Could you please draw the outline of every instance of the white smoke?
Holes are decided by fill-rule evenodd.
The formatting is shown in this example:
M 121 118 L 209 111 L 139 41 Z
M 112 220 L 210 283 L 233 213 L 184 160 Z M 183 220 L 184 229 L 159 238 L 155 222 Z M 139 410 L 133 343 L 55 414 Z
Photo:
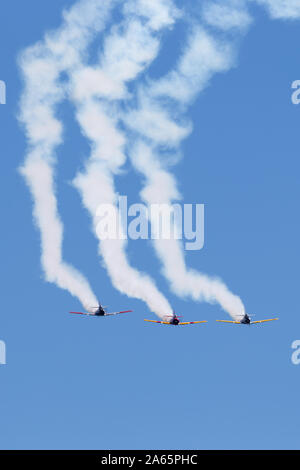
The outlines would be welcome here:
M 235 59 L 234 45 L 229 41 L 219 40 L 206 31 L 203 26 L 196 25 L 191 29 L 185 49 L 176 67 L 164 77 L 152 82 L 148 88 L 139 89 L 139 107 L 124 115 L 123 119 L 127 126 L 138 134 L 141 140 L 136 144 L 136 138 L 129 151 L 133 165 L 145 178 L 145 185 L 140 197 L 148 204 L 163 203 L 170 205 L 181 197 L 175 180 L 163 164 L 163 156 L 160 152 L 160 147 L 178 148 L 181 142 L 191 131 L 191 127 L 188 123 L 183 125 L 173 119 L 206 87 L 214 74 L 227 71 L 233 66 Z M 240 298 L 232 293 L 222 281 L 187 268 L 185 262 L 182 244 L 177 240 L 154 239 L 153 243 L 157 254 L 162 263 L 162 270 L 174 293 L 183 297 L 190 296 L 197 301 L 217 302 L 234 318 L 238 319 L 246 311 Z M 209 21 L 210 26 L 218 27 L 222 31 L 232 28 L 242 32 L 252 23 L 243 2 L 234 0 L 225 6 L 217 2 L 204 4 L 203 16 Z M 154 231 L 159 231 L 156 218 L 152 218 L 151 222 Z M 175 114 L 176 106 L 179 111 Z
M 113 2 L 106 0 L 102 1 L 101 6 L 97 0 L 81 0 L 70 11 L 64 14 L 64 21 L 62 27 L 56 32 L 46 35 L 44 41 L 29 48 L 21 55 L 20 62 L 25 84 L 25 88 L 21 101 L 20 120 L 24 125 L 29 147 L 25 162 L 21 170 L 25 178 L 31 192 L 34 204 L 34 216 L 41 235 L 41 260 L 46 280 L 55 283 L 60 287 L 67 290 L 79 299 L 85 308 L 97 305 L 97 299 L 88 282 L 75 268 L 65 262 L 62 255 L 63 233 L 63 226 L 58 213 L 55 189 L 54 167 L 56 158 L 55 151 L 58 145 L 62 143 L 63 126 L 55 116 L 56 107 L 64 99 L 64 90 L 59 80 L 62 72 L 75 66 L 79 57 L 91 41 L 95 33 L 102 30 Z
M 245 8 L 245 4 L 246 0 L 230 0 L 225 3 L 224 1 L 214 2 L 210 1 L 204 3 L 202 13 L 203 18 L 205 22 L 209 25 L 224 31 L 237 30 L 241 31 L 245 31 L 252 23 L 252 19 Z
M 76 105 L 76 116 L 84 135 L 91 143 L 91 153 L 84 172 L 79 174 L 73 182 L 81 194 L 83 203 L 92 217 L 94 232 L 97 236 L 97 209 L 99 204 L 108 203 L 116 207 L 116 192 L 114 186 L 113 175 L 119 171 L 126 159 L 124 151 L 126 139 L 118 127 L 117 119 L 111 102 L 128 97 L 126 83 L 135 79 L 157 56 L 160 43 L 157 31 L 164 27 L 170 27 L 174 21 L 174 15 L 177 11 L 170 1 L 160 1 L 150 2 L 143 0 L 125 4 L 126 19 L 105 38 L 102 54 L 99 58 L 99 65 L 92 67 L 82 63 L 71 75 L 71 98 Z M 130 266 L 126 253 L 126 242 L 123 238 L 116 240 L 99 240 L 99 251 L 114 286 L 124 294 L 143 300 L 153 312 L 162 317 L 171 311 L 171 306 L 149 277 Z
M 254 1 L 259 4 L 264 6 L 269 10 L 270 16 L 274 19 L 285 19 L 294 20 L 300 18 L 300 4 L 299 0 L 248 0 L 250 1 Z
M 224 283 L 216 278 L 211 278 L 186 267 L 182 243 L 177 239 L 165 240 L 157 238 L 153 240 L 154 247 L 157 254 L 162 263 L 162 271 L 165 277 L 169 280 L 172 291 L 177 295 L 182 297 L 186 297 L 190 296 L 193 300 L 210 302 L 211 303 L 218 302 L 222 308 L 235 318 L 239 318 L 244 312 L 244 308 L 242 302 L 239 297 L 231 293 Z M 162 203 L 170 205 L 176 200 L 181 198 L 175 179 L 163 166 L 161 162 L 161 158 L 156 154 L 154 149 L 141 141 L 132 148 L 131 157 L 134 166 L 145 178 L 145 185 L 140 195 L 147 205 Z M 159 233 L 159 227 L 157 224 L 157 220 L 154 216 L 151 220 L 153 232 Z
M 142 198 L 147 204 L 160 203 L 171 205 L 175 199 L 181 198 L 174 178 L 163 163 L 165 150 L 161 154 L 160 147 L 176 149 L 184 138 L 190 133 L 191 127 L 188 123 L 179 124 L 177 116 L 208 84 L 214 74 L 229 70 L 235 63 L 235 42 L 236 34 L 244 34 L 251 24 L 252 19 L 248 12 L 245 0 L 231 0 L 227 1 L 203 2 L 201 15 L 204 22 L 222 33 L 219 40 L 217 31 L 212 34 L 199 25 L 194 25 L 188 39 L 186 47 L 175 69 L 162 78 L 152 82 L 148 88 L 141 88 L 138 93 L 139 99 L 139 107 L 126 114 L 123 119 L 127 126 L 139 135 L 140 141 L 133 143 L 129 152 L 134 166 L 145 178 L 145 185 L 141 193 Z M 162 263 L 163 273 L 170 283 L 172 290 L 183 297 L 190 296 L 195 300 L 204 300 L 210 302 L 217 302 L 234 318 L 238 319 L 245 310 L 241 299 L 230 292 L 226 285 L 219 279 L 211 278 L 186 267 L 182 245 L 178 240 L 165 240 L 155 239 L 153 243 L 157 254 Z M 265 4 L 274 18 L 298 18 L 300 14 L 300 1 L 270 0 L 257 0 L 258 3 Z M 153 218 L 150 222 L 155 225 L 157 221 Z M 229 33 L 227 40 L 224 35 L 225 31 Z M 153 230 L 159 231 L 159 227 L 153 226 Z
M 91 152 L 84 171 L 78 174 L 74 181 L 91 216 L 95 235 L 97 235 L 97 209 L 100 203 L 116 204 L 116 191 L 114 185 L 114 176 L 119 173 L 126 159 L 127 136 L 120 124 L 130 129 L 130 157 L 135 167 L 145 177 L 145 186 L 141 193 L 143 200 L 149 203 L 157 202 L 170 204 L 181 197 L 175 179 L 163 163 L 163 157 L 166 152 L 178 153 L 181 143 L 192 131 L 192 126 L 184 116 L 187 107 L 208 84 L 215 74 L 228 71 L 235 63 L 236 39 L 246 32 L 252 21 L 246 6 L 255 2 L 266 7 L 272 18 L 295 19 L 300 17 L 299 0 L 229 0 L 225 3 L 221 0 L 199 2 L 199 16 L 192 19 L 177 8 L 171 0 L 79 0 L 64 16 L 63 26 L 56 31 L 46 35 L 43 41 L 25 51 L 20 60 L 25 86 L 21 102 L 20 119 L 24 126 L 28 142 L 28 152 L 22 170 L 34 200 L 34 217 L 41 234 L 42 264 L 46 279 L 67 290 L 79 299 L 86 308 L 96 304 L 97 300 L 86 279 L 62 258 L 63 226 L 58 213 L 55 186 L 56 149 L 63 141 L 63 126 L 56 116 L 57 106 L 67 97 L 74 103 L 78 122 L 84 135 L 91 143 Z M 235 318 L 245 311 L 242 302 L 236 295 L 232 294 L 223 282 L 187 268 L 181 243 L 175 240 L 168 241 L 154 240 L 154 246 L 163 266 L 163 272 L 176 294 L 210 302 L 217 302 Z M 151 310 L 161 316 L 171 311 L 169 303 L 157 288 L 151 278 L 130 266 L 126 253 L 126 240 L 99 240 L 99 252 L 115 287 L 125 294 L 145 301 Z M 163 31 L 172 27 L 179 18 L 190 21 L 186 46 L 174 69 L 165 76 L 138 88 L 135 96 L 127 85 L 141 75 L 158 55 Z M 88 47 L 96 35 L 104 31 L 114 5 L 121 7 L 124 18 L 118 26 L 113 26 L 106 35 L 95 66 L 88 62 Z M 133 96 L 138 104 L 124 112 L 121 103 L 129 104 Z M 70 78 L 67 84 L 61 80 L 63 71 Z

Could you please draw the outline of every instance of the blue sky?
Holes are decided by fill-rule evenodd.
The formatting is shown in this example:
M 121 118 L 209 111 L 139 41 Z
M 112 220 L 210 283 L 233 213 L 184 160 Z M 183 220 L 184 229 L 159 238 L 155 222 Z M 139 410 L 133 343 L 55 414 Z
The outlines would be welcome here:
M 21 50 L 42 38 L 45 31 L 60 26 L 62 8 L 74 3 L 66 0 L 47 2 L 13 0 L 1 7 L 0 54 L 0 79 L 7 83 L 7 104 L 0 107 L 2 169 L 1 174 L 1 205 L 2 227 L 1 261 L 2 301 L 0 319 L 0 338 L 7 344 L 7 365 L 0 367 L 0 448 L 160 449 L 227 449 L 300 448 L 299 405 L 300 367 L 291 363 L 291 342 L 300 337 L 298 248 L 299 232 L 299 136 L 300 107 L 291 104 L 291 83 L 299 77 L 299 22 L 271 21 L 263 9 L 252 6 L 255 22 L 240 44 L 236 66 L 226 73 L 217 75 L 189 109 L 187 115 L 193 122 L 193 132 L 181 147 L 185 157 L 172 170 L 178 179 L 185 202 L 205 203 L 205 247 L 201 251 L 187 253 L 188 265 L 209 274 L 220 276 L 233 291 L 241 297 L 248 311 L 260 318 L 279 316 L 281 320 L 258 328 L 220 325 L 214 319 L 227 317 L 219 306 L 181 300 L 172 294 L 149 245 L 141 242 L 130 242 L 128 252 L 132 263 L 152 275 L 177 312 L 183 313 L 186 321 L 207 319 L 207 325 L 183 328 L 171 328 L 145 324 L 142 318 L 155 318 L 142 302 L 128 298 L 114 289 L 97 256 L 97 244 L 90 230 L 90 221 L 74 188 L 69 184 L 82 164 L 87 147 L 74 122 L 71 108 L 65 104 L 60 111 L 67 129 L 64 146 L 60 148 L 57 182 L 61 216 L 65 224 L 64 256 L 88 277 L 100 300 L 112 310 L 132 308 L 133 314 L 108 319 L 72 317 L 67 312 L 82 307 L 70 294 L 44 281 L 40 264 L 39 234 L 32 221 L 32 206 L 29 192 L 17 170 L 24 158 L 26 145 L 24 135 L 16 119 L 22 86 L 16 59 Z M 175 59 L 183 37 L 183 29 L 179 26 L 168 34 L 162 53 L 149 72 L 156 75 Z M 141 182 L 128 163 L 125 172 L 118 179 L 119 188 L 136 198 Z

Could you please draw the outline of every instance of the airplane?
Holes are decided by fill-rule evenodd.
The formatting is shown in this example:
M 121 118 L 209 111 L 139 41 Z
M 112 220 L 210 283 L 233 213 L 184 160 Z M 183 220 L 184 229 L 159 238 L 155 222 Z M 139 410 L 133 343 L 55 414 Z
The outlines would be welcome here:
M 277 318 L 268 319 L 253 321 L 250 319 L 251 315 L 247 314 L 245 314 L 240 321 L 221 320 L 216 320 L 217 322 L 221 322 L 235 324 L 248 324 L 246 325 L 260 324 L 266 322 L 277 320 L 279 319 Z
M 206 320 L 204 321 L 183 322 L 182 323 L 179 319 L 181 316 L 176 315 L 174 311 L 172 315 L 165 315 L 164 318 L 165 321 L 160 321 L 144 319 L 144 321 L 162 324 L 167 325 L 176 325 L 174 326 L 183 325 L 188 325 L 192 324 L 203 323 L 207 322 Z
M 99 302 L 99 306 L 98 307 L 94 307 L 92 308 L 97 309 L 93 312 L 68 312 L 72 314 L 77 314 L 91 316 L 109 316 L 126 313 L 132 312 L 132 310 L 130 310 L 122 311 L 109 313 L 106 311 L 106 307 L 102 306 Z

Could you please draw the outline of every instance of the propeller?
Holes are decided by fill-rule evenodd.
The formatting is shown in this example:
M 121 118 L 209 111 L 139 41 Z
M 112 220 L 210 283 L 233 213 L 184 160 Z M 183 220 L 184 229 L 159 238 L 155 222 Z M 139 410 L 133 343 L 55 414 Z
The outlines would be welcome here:
M 183 316 L 182 315 L 178 315 L 174 314 L 175 315 L 166 315 L 163 317 L 176 318 L 174 317 L 179 318 L 183 318 Z

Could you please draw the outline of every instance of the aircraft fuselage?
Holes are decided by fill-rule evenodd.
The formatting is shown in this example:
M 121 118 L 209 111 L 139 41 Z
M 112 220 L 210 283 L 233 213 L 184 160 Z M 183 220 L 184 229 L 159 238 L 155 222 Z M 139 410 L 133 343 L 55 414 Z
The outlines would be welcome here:
M 101 305 L 98 306 L 100 307 L 96 310 L 95 315 L 96 316 L 105 316 L 106 312 L 105 311 Z
M 242 319 L 240 323 L 245 324 L 250 324 L 251 322 L 250 318 L 246 313 L 245 315 Z

